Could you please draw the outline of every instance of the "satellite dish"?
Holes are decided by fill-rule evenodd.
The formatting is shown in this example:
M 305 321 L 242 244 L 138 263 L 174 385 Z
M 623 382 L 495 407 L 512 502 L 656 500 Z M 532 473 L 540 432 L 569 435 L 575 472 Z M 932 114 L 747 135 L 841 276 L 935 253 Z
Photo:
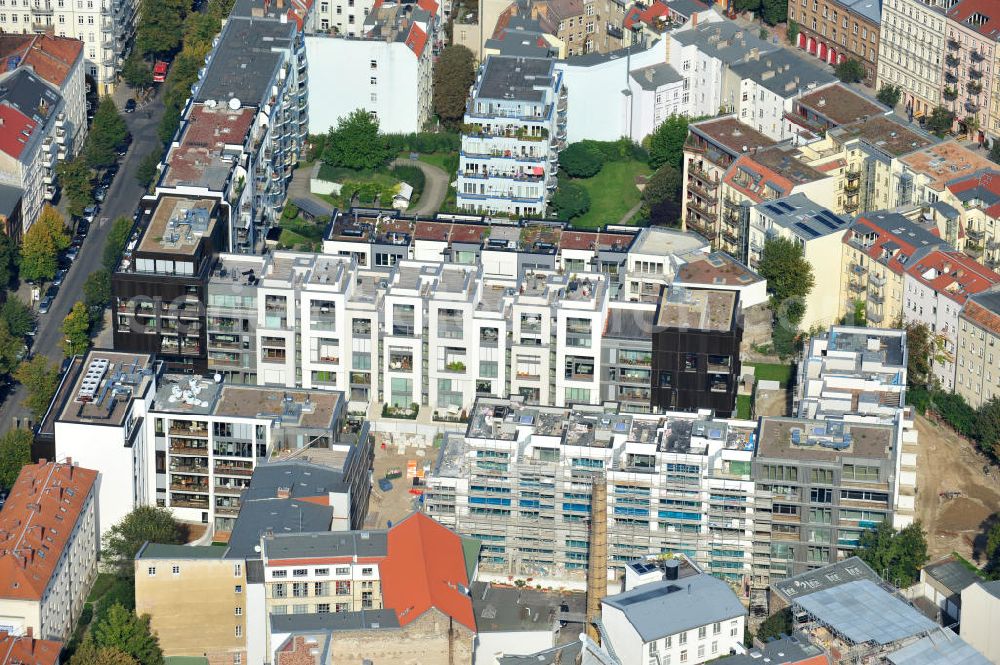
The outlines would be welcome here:
M 235 111 L 241 109 L 241 102 L 238 98 L 234 97 L 229 100 L 228 105 L 231 110 Z
M 207 99 L 209 100 L 205 100 L 204 105 L 209 108 L 215 108 L 217 105 L 217 101 L 213 99 Z
M 217 383 L 221 383 L 223 378 L 221 374 L 217 373 L 215 373 L 213 377 L 214 381 Z

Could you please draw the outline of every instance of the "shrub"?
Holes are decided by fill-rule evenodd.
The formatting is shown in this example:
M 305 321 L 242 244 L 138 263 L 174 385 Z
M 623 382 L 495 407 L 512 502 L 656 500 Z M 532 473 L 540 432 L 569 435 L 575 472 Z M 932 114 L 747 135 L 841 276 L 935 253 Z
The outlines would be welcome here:
M 600 172 L 605 160 L 604 153 L 592 143 L 578 142 L 570 145 L 559 154 L 559 165 L 570 177 L 589 178 Z
M 419 167 L 408 165 L 396 165 L 391 168 L 390 172 L 392 176 L 412 186 L 414 190 L 413 194 L 414 198 L 418 197 L 423 191 L 425 184 L 425 177 L 423 172 Z

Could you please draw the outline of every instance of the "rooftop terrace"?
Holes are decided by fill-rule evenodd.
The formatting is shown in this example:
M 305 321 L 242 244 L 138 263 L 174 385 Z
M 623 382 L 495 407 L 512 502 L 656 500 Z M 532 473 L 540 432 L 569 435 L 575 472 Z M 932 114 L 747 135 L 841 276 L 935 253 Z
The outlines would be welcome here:
M 657 314 L 656 325 L 662 327 L 697 330 L 729 331 L 732 326 L 734 319 L 738 314 L 736 306 L 738 298 L 737 292 L 711 289 L 695 289 L 676 286 L 671 286 L 663 291 Z
M 895 158 L 925 148 L 937 141 L 931 136 L 913 129 L 903 121 L 892 116 L 879 115 L 871 118 L 864 119 L 830 130 L 830 135 L 842 144 L 855 140 L 861 140 Z
M 760 434 L 756 449 L 758 457 L 784 459 L 804 459 L 831 462 L 847 457 L 875 460 L 888 459 L 895 437 L 895 428 L 889 425 L 857 423 L 834 420 L 813 420 L 777 417 L 767 417 L 760 420 Z
M 55 419 L 61 422 L 98 424 L 122 427 L 130 410 L 130 402 L 133 397 L 144 395 L 153 382 L 156 369 L 153 358 L 150 354 L 128 353 L 94 349 L 82 357 L 75 357 L 54 399 Z
M 212 234 L 216 221 L 214 214 L 218 201 L 214 199 L 192 199 L 174 196 L 163 196 L 159 200 L 137 249 L 142 252 L 192 256 L 203 238 Z

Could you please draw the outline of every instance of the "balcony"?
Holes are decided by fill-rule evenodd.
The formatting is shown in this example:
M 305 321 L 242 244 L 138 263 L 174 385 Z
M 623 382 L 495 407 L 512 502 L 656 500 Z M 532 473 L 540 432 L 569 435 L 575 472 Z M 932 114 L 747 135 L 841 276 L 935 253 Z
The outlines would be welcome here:
M 250 477 L 253 472 L 253 465 L 249 463 L 229 463 L 217 462 L 214 469 L 216 474 L 246 477 Z
M 173 491 L 178 491 L 190 493 L 198 493 L 207 494 L 209 491 L 209 485 L 206 483 L 174 482 L 170 482 L 170 489 Z
M 985 233 L 983 230 L 970 227 L 966 230 L 970 240 L 980 243 L 984 239 Z
M 878 275 L 872 274 L 869 279 L 870 283 L 877 288 L 885 287 L 886 282 L 886 278 Z
M 969 76 L 974 79 L 981 79 L 983 75 L 981 68 L 975 67 L 969 67 L 968 72 Z
M 613 25 L 609 23 L 607 26 L 607 34 L 611 37 L 615 39 L 623 40 L 623 32 L 622 28 Z
M 975 102 L 971 100 L 965 101 L 964 107 L 966 111 L 973 114 L 979 112 L 981 106 Z
M 945 87 L 943 91 L 943 97 L 948 101 L 954 101 L 958 96 L 958 92 L 956 88 L 952 87 Z
M 204 475 L 208 475 L 209 471 L 209 467 L 205 464 L 186 464 L 178 462 L 172 462 L 170 466 L 170 472 L 173 473 L 189 474 Z
M 873 291 L 868 293 L 868 301 L 873 303 L 879 305 L 883 304 L 885 300 L 883 296 Z
M 958 84 L 958 77 L 953 73 L 949 71 L 945 73 L 944 78 L 946 83 L 953 84 Z
M 208 497 L 201 498 L 191 495 L 175 495 L 171 493 L 169 502 L 171 507 L 189 508 L 207 510 L 209 507 Z
M 705 188 L 700 185 L 699 181 L 693 180 L 688 182 L 688 189 L 707 201 L 712 204 L 717 203 L 717 197 Z
M 184 456 L 207 457 L 209 453 L 207 446 L 171 445 L 169 449 L 172 456 Z
M 702 183 L 705 188 L 715 190 L 718 186 L 718 181 L 711 176 L 707 171 L 689 162 L 688 174 L 691 175 Z
M 701 202 L 696 199 L 690 199 L 687 203 L 687 209 L 695 212 L 706 219 L 715 222 L 717 219 L 717 214 L 707 203 Z
M 946 65 L 949 67 L 956 67 L 960 64 L 960 60 L 958 56 L 954 54 L 950 53 L 945 58 Z
M 974 81 L 967 82 L 966 88 L 967 92 L 971 95 L 979 95 L 982 91 L 982 84 Z
M 973 50 L 970 54 L 971 61 L 977 63 L 983 61 L 985 57 L 980 51 Z
M 956 51 L 960 49 L 960 45 L 958 41 L 952 38 L 948 38 L 946 42 L 947 49 Z

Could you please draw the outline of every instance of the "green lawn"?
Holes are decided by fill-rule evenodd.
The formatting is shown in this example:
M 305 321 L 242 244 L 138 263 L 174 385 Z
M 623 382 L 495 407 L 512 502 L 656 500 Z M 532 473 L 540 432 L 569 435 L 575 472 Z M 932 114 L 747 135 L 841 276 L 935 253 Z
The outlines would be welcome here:
M 615 162 L 607 162 L 595 177 L 584 179 L 572 179 L 589 191 L 591 206 L 589 212 L 571 221 L 574 227 L 595 228 L 609 224 L 618 224 L 624 214 L 640 201 L 640 193 L 635 184 L 635 176 L 640 175 L 647 175 L 651 172 L 646 164 L 634 160 Z
M 737 418 L 742 419 L 749 419 L 752 417 L 751 410 L 751 395 L 738 395 L 736 399 L 736 404 Z
M 90 592 L 87 598 L 87 602 L 95 602 L 101 598 L 106 593 L 107 593 L 115 582 L 115 575 L 108 573 L 100 573 L 95 580 Z
M 436 166 L 454 177 L 457 172 L 459 161 L 459 157 L 457 153 L 435 153 L 425 154 L 421 153 L 418 160 L 434 166 Z M 401 157 L 408 159 L 409 153 L 401 153 Z
M 782 388 L 787 388 L 790 382 L 792 375 L 793 367 L 790 365 L 767 363 L 748 363 L 745 365 L 755 367 L 755 376 L 756 380 L 774 380 L 780 383 Z

